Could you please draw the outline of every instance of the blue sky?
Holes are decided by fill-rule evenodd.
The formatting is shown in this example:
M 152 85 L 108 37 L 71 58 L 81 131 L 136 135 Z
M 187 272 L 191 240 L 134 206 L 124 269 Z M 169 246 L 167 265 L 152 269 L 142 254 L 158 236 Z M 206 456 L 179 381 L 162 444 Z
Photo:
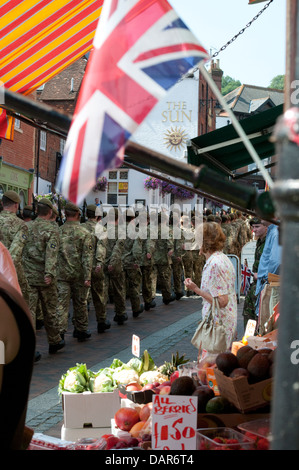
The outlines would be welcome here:
M 245 84 L 268 87 L 272 79 L 277 75 L 285 74 L 286 48 L 286 0 L 274 0 L 267 9 L 236 40 L 217 56 L 223 73 Z M 193 32 L 202 45 L 209 51 L 211 55 L 225 44 L 243 28 L 269 2 L 264 2 L 253 5 L 248 4 L 249 0 L 168 0 L 181 18 Z

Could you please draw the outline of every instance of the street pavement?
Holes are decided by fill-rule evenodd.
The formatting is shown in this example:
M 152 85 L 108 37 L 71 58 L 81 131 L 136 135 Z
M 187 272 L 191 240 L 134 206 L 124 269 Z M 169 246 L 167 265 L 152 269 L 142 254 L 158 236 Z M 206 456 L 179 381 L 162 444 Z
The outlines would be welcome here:
M 31 383 L 26 424 L 37 433 L 43 433 L 47 435 L 60 438 L 63 421 L 63 412 L 61 399 L 58 393 L 58 384 L 61 377 L 69 368 L 74 366 L 78 363 L 85 363 L 89 369 L 96 371 L 111 364 L 115 357 L 126 363 L 132 356 L 132 336 L 137 335 L 140 339 L 140 355 L 146 348 L 157 366 L 171 360 L 172 354 L 178 352 L 180 356 L 185 354 L 185 358 L 192 361 L 197 359 L 197 351 L 190 342 L 198 322 L 201 318 L 201 311 L 202 301 L 198 296 L 184 297 L 167 305 L 163 305 L 162 298 L 158 291 L 156 299 L 156 307 L 149 311 L 145 311 L 137 318 L 133 318 L 130 303 L 127 299 L 127 311 L 129 319 L 125 324 L 120 326 L 113 322 L 114 310 L 112 303 L 107 306 L 107 317 L 111 323 L 111 328 L 102 334 L 97 334 L 97 327 L 93 305 L 90 306 L 89 317 L 89 327 L 92 337 L 84 342 L 78 342 L 73 336 L 73 328 L 71 320 L 71 307 L 68 331 L 65 336 L 66 347 L 53 355 L 48 355 L 48 344 L 44 328 L 37 331 L 37 349 L 42 356 L 39 362 L 35 363 Z M 240 297 L 238 305 L 238 330 L 237 339 L 242 339 L 244 331 L 242 314 L 244 298 Z

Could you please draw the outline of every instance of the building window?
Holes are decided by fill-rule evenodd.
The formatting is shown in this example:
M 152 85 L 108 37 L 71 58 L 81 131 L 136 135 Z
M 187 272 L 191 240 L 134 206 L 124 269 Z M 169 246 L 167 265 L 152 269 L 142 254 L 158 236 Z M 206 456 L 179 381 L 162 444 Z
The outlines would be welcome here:
M 107 203 L 113 205 L 127 205 L 128 201 L 128 176 L 129 170 L 120 170 L 118 171 L 109 171 L 108 176 L 108 184 L 107 199 Z
M 15 129 L 20 129 L 21 127 L 21 123 L 20 119 L 16 118 L 15 119 L 14 125 Z
M 125 180 L 129 179 L 128 178 L 128 171 L 120 171 L 119 174 L 120 179 Z
M 40 149 L 44 151 L 46 150 L 46 141 L 47 135 L 45 131 L 40 131 Z
M 66 141 L 64 141 L 66 140 L 61 138 L 60 141 L 60 154 L 63 155 Z

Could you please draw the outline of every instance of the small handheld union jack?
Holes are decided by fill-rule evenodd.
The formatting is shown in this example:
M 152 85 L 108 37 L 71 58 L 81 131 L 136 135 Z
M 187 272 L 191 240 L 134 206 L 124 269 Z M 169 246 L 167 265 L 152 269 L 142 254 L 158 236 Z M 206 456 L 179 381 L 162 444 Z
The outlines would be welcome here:
M 92 188 L 105 169 L 119 167 L 123 159 L 126 142 L 156 104 L 183 75 L 198 65 L 200 61 L 209 59 L 209 55 L 178 16 L 166 0 L 105 0 L 94 40 L 93 48 L 82 84 L 71 127 L 67 139 L 58 181 L 57 188 L 67 199 L 79 204 Z
M 248 266 L 244 264 L 244 266 L 242 263 L 241 268 L 241 293 L 246 296 L 250 287 L 251 274 L 251 270 L 248 267 Z

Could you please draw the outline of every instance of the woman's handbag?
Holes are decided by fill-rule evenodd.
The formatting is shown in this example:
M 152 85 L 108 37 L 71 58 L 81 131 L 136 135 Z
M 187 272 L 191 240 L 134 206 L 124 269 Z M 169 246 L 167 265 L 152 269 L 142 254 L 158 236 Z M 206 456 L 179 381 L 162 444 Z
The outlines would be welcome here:
M 226 338 L 226 334 L 225 329 L 220 318 L 215 325 L 214 320 L 216 311 L 220 309 L 219 304 L 217 298 L 213 298 L 213 302 L 210 308 L 209 312 L 206 316 L 204 320 L 200 321 L 196 330 L 191 340 L 192 345 L 194 345 L 197 349 L 201 349 L 216 354 L 227 350 Z

